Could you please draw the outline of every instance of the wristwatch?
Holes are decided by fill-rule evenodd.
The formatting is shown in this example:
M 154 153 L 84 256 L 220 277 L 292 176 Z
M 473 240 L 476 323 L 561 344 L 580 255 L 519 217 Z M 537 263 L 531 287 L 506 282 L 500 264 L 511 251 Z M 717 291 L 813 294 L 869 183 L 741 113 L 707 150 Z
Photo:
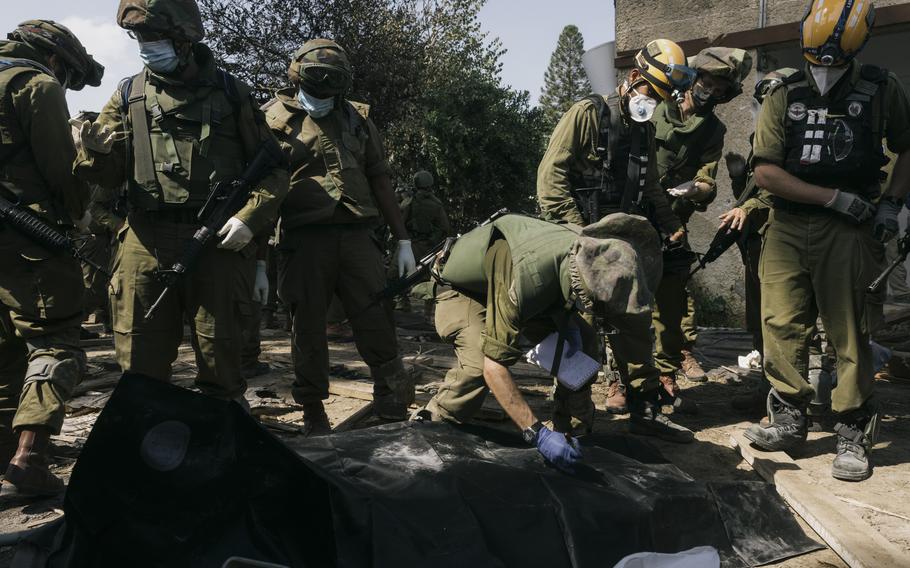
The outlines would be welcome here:
M 522 436 L 525 442 L 531 445 L 535 445 L 536 440 L 537 436 L 540 431 L 544 426 L 539 420 L 527 428 L 522 431 Z

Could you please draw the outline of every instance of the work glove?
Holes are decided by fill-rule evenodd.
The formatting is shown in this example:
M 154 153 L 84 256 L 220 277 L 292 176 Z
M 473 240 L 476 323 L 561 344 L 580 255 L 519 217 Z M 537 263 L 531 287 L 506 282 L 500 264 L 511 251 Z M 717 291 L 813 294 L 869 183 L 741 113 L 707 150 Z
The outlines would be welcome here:
M 540 454 L 549 462 L 562 471 L 568 473 L 574 473 L 576 463 L 583 458 L 577 440 L 561 433 L 555 432 L 544 426 L 538 431 L 535 441 L 536 446 Z
M 267 262 L 264 260 L 257 260 L 256 265 L 256 271 L 252 298 L 254 302 L 258 302 L 263 306 L 265 306 L 268 300 L 269 290 L 269 283 L 267 275 Z
M 410 240 L 398 240 L 398 252 L 397 256 L 398 270 L 399 277 L 403 276 L 412 272 L 416 269 L 416 260 L 412 248 Z
M 694 180 L 683 183 L 674 188 L 669 188 L 666 190 L 669 195 L 679 198 L 687 198 L 698 194 L 699 190 Z
M 875 208 L 872 204 L 855 194 L 841 191 L 839 189 L 835 189 L 834 197 L 827 203 L 824 206 L 837 212 L 847 217 L 856 224 L 860 224 L 872 218 L 875 213 Z
M 876 239 L 883 243 L 885 243 L 892 239 L 899 231 L 898 216 L 903 205 L 900 200 L 888 198 L 882 198 L 879 202 L 876 212 L 873 229 L 873 234 Z
M 89 227 L 93 219 L 93 217 L 90 210 L 86 209 L 82 217 L 78 220 L 74 221 L 74 225 L 79 232 L 84 234 L 89 232 Z
M 231 217 L 218 232 L 217 235 L 224 237 L 218 245 L 219 248 L 235 251 L 239 251 L 249 243 L 253 239 L 253 234 L 250 228 L 240 220 L 235 217 Z
M 112 131 L 106 126 L 86 120 L 80 122 L 78 119 L 72 118 L 68 121 L 73 128 L 74 142 L 76 146 L 77 150 L 81 148 L 101 154 L 109 154 L 114 143 L 126 139 L 129 134 L 124 131 Z

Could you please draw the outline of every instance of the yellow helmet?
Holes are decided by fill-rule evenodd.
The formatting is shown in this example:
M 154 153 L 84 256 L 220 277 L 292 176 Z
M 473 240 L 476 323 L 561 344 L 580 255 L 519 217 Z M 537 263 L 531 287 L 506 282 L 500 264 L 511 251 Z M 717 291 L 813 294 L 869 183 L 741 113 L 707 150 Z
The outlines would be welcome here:
M 838 66 L 846 64 L 863 48 L 869 37 L 874 20 L 874 8 L 871 0 L 812 0 L 801 23 L 801 44 L 805 58 L 812 64 L 828 66 Z
M 695 70 L 688 66 L 686 57 L 681 47 L 673 41 L 665 39 L 659 39 L 649 42 L 635 57 L 635 66 L 647 82 L 652 86 L 662 99 L 667 99 L 673 90 L 684 90 L 690 87 L 697 74 Z

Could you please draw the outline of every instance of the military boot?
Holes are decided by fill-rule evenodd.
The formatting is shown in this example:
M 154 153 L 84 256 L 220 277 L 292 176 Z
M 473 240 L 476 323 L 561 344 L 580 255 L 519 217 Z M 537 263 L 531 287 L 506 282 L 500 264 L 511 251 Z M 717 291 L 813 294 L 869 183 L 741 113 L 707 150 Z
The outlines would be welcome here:
M 330 434 L 332 429 L 323 405 L 321 401 L 303 403 L 303 417 L 304 423 L 302 429 L 303 435 L 307 437 L 315 437 Z
M 6 495 L 35 496 L 52 496 L 63 492 L 65 487 L 64 482 L 48 469 L 49 430 L 42 427 L 23 428 L 19 435 L 19 442 L 17 451 L 7 467 L 1 494 Z
M 414 379 L 411 375 L 403 366 L 399 358 L 388 363 L 371 369 L 371 374 L 374 380 L 373 397 L 374 411 L 381 419 L 398 421 L 405 420 L 409 417 L 408 407 L 415 401 L 415 384 Z
M 660 404 L 656 401 L 634 401 L 630 402 L 630 433 L 639 435 L 652 436 L 671 442 L 680 443 L 691 443 L 694 439 L 694 432 L 672 421 L 665 415 L 661 413 Z
M 707 375 L 694 356 L 692 352 L 687 349 L 683 349 L 681 353 L 683 357 L 682 363 L 681 364 L 682 370 L 686 379 L 693 382 L 707 382 Z
M 805 409 L 784 400 L 776 390 L 772 389 L 768 392 L 767 402 L 768 424 L 764 426 L 757 424 L 750 425 L 745 431 L 744 436 L 759 448 L 768 451 L 780 451 L 789 449 L 806 441 L 808 430 L 808 421 Z
M 878 414 L 869 415 L 862 413 L 853 413 L 853 416 L 843 418 L 834 428 L 837 435 L 836 448 L 836 456 L 832 464 L 832 476 L 837 479 L 847 481 L 862 481 L 871 476 L 872 472 L 871 450 L 874 443 L 878 426 Z
M 606 411 L 612 414 L 624 414 L 628 412 L 628 408 L 626 396 L 626 386 L 618 379 L 614 379 L 610 384 L 607 392 Z
M 683 414 L 698 414 L 698 407 L 695 402 L 680 396 L 680 389 L 674 375 L 661 375 L 659 378 L 661 385 L 659 400 L 660 404 L 673 406 L 675 412 Z

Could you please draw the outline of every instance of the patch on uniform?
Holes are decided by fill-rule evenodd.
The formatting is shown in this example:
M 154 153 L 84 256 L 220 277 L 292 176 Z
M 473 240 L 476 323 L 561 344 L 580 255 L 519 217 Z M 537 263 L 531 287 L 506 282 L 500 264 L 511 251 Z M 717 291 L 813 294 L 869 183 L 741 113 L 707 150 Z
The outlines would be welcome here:
M 854 101 L 848 105 L 848 115 L 854 118 L 858 117 L 862 114 L 863 110 L 863 106 L 860 102 Z
M 801 121 L 805 119 L 807 115 L 807 108 L 805 104 L 801 102 L 795 102 L 789 105 L 788 112 L 788 117 L 792 120 L 797 121 Z

